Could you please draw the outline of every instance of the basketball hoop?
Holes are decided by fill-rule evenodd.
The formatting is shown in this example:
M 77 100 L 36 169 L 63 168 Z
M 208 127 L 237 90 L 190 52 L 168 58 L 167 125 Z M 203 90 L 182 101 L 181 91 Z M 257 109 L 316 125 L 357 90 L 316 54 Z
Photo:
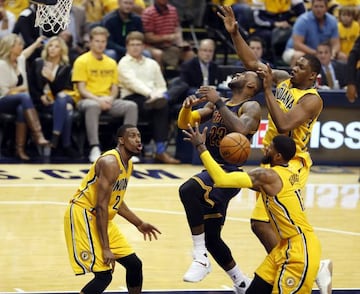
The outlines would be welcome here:
M 72 0 L 57 0 L 57 3 L 54 5 L 49 5 L 37 3 L 36 17 L 35 22 L 35 26 L 41 28 L 45 32 L 52 32 L 56 34 L 60 31 L 66 29 L 70 21 L 70 12 L 72 4 Z

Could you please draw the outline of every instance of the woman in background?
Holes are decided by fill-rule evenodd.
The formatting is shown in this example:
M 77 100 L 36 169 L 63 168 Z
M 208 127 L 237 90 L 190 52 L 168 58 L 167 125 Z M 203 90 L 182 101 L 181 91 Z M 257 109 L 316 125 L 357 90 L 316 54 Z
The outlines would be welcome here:
M 44 46 L 40 58 L 36 58 L 33 68 L 31 88 L 31 92 L 34 100 L 38 104 L 41 111 L 51 113 L 53 118 L 51 145 L 53 149 L 57 148 L 61 136 L 63 150 L 65 155 L 71 157 L 78 157 L 77 153 L 71 146 L 71 139 L 72 117 L 74 105 L 74 101 L 71 95 L 73 92 L 71 81 L 71 67 L 69 63 L 68 48 L 64 40 L 61 37 L 55 36 L 49 39 Z
M 35 49 L 41 46 L 44 37 L 39 37 L 35 42 L 25 49 L 22 39 L 17 34 L 10 34 L 0 39 L 0 113 L 16 114 L 16 155 L 22 160 L 28 161 L 30 158 L 25 152 L 25 148 L 27 129 L 28 126 L 32 133 L 32 137 L 35 144 L 42 146 L 49 143 L 44 137 L 39 119 L 32 100 L 28 92 L 27 76 L 26 71 L 26 59 L 33 53 Z

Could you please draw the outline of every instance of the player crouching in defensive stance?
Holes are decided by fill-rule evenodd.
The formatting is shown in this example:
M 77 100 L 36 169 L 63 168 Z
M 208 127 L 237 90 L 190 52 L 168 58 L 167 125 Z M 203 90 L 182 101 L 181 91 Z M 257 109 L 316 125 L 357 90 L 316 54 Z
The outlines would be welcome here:
M 143 278 L 142 263 L 116 224 L 113 220 L 117 213 L 133 225 L 144 235 L 144 239 L 149 238 L 150 242 L 153 238 L 157 239 L 157 233 L 161 233 L 156 227 L 140 219 L 124 202 L 124 196 L 133 168 L 131 157 L 140 153 L 142 149 L 140 131 L 133 125 L 124 125 L 119 128 L 117 135 L 118 140 L 116 148 L 108 151 L 98 158 L 96 162 L 92 164 L 89 171 L 83 179 L 81 184 L 69 204 L 64 217 L 64 228 L 67 246 L 71 265 L 76 275 L 93 272 L 95 276 L 81 291 L 82 294 L 92 294 L 103 293 L 111 281 L 116 261 L 126 268 L 126 281 L 128 293 L 135 294 L 141 293 Z
M 189 124 L 189 131 L 183 131 L 187 136 L 184 140 L 190 141 L 197 149 L 204 165 L 217 187 L 227 188 L 236 187 L 249 188 L 260 192 L 273 227 L 280 240 L 276 246 L 267 256 L 260 266 L 256 269 L 254 278 L 246 292 L 247 294 L 270 293 L 310 293 L 318 271 L 321 253 L 321 246 L 319 241 L 306 217 L 298 183 L 299 179 L 298 171 L 288 164 L 289 160 L 295 155 L 296 147 L 293 139 L 283 135 L 275 136 L 266 151 L 262 163 L 270 164 L 270 168 L 256 168 L 248 172 L 232 172 L 226 173 L 211 156 L 204 143 L 207 128 L 200 134 L 197 124 L 194 130 Z

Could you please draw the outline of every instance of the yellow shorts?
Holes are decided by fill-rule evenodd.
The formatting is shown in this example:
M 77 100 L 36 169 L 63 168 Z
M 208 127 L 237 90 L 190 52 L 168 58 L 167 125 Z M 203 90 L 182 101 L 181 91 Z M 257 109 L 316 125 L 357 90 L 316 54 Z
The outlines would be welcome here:
M 294 167 L 300 171 L 300 185 L 301 189 L 303 189 L 306 183 L 310 173 L 311 162 L 310 165 L 305 163 L 310 161 L 305 161 L 301 158 L 297 157 L 293 159 L 289 161 L 289 165 L 293 165 Z M 259 197 L 260 193 L 256 193 L 256 203 L 254 208 L 252 212 L 251 219 L 254 220 L 265 222 L 269 222 L 270 221 L 268 216 L 263 202 L 262 197 Z M 262 167 L 266 167 L 266 165 L 261 165 Z
M 111 266 L 105 265 L 103 261 L 102 249 L 96 225 L 96 217 L 86 209 L 74 204 L 70 204 L 65 212 L 64 221 L 64 229 L 69 258 L 72 267 L 76 275 L 84 274 L 90 272 L 99 272 L 111 269 Z M 108 232 L 110 249 L 117 259 L 134 253 L 134 251 L 124 236 L 120 231 L 118 227 L 111 219 L 108 224 Z
M 268 283 L 274 286 L 272 293 L 311 293 L 313 284 L 316 278 L 319 268 L 321 252 L 321 246 L 319 240 L 313 232 L 309 232 L 297 235 L 289 239 L 281 240 L 278 244 L 267 256 L 261 265 L 257 269 L 255 273 Z

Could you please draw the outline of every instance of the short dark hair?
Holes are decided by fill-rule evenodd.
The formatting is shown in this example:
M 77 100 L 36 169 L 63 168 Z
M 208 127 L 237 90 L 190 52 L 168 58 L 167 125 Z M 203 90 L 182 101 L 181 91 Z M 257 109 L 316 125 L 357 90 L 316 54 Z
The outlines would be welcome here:
M 273 138 L 273 145 L 276 150 L 281 154 L 284 159 L 284 160 L 288 161 L 293 158 L 296 152 L 296 145 L 293 139 L 290 137 L 283 135 L 278 135 Z
M 121 126 L 120 126 L 117 131 L 117 137 L 123 137 L 127 129 L 132 128 L 136 128 L 136 126 L 131 124 L 125 124 Z
M 313 55 L 309 54 L 305 54 L 304 57 L 309 63 L 312 71 L 318 74 L 321 72 L 321 63 L 317 57 Z

